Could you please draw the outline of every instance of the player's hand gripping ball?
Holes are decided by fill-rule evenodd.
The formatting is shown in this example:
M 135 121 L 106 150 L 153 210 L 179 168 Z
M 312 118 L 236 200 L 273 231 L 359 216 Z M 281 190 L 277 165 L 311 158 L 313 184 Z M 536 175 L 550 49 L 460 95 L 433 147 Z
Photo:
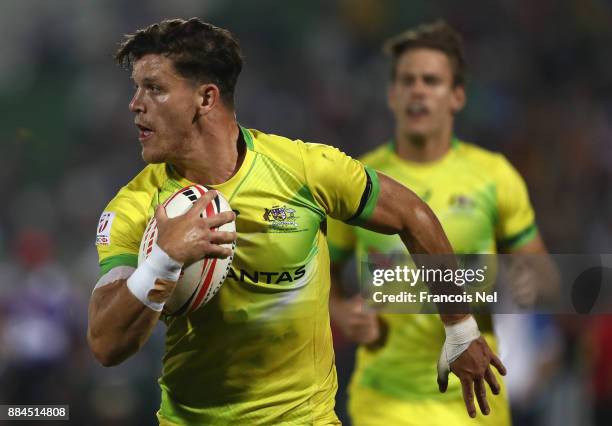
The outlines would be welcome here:
M 177 316 L 189 314 L 207 303 L 217 293 L 227 276 L 233 259 L 236 245 L 235 241 L 230 244 L 222 244 L 223 247 L 231 248 L 232 254 L 224 259 L 206 257 L 183 268 L 180 277 L 172 294 L 165 303 L 163 313 L 169 315 Z M 199 185 L 191 185 L 176 192 L 163 204 L 169 219 L 185 214 L 201 196 L 208 192 L 206 187 Z M 140 247 L 138 261 L 139 265 L 148 257 L 157 238 L 158 232 L 155 216 L 149 222 L 145 230 Z M 208 205 L 202 215 L 211 216 L 220 212 L 231 211 L 229 202 L 219 193 Z M 235 220 L 212 230 L 219 231 L 236 232 Z

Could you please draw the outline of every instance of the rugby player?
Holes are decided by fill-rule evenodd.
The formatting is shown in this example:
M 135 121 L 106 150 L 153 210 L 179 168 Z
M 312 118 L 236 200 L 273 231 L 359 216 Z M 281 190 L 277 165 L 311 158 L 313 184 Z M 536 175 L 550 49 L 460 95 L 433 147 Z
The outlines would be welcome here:
M 392 62 L 387 94 L 388 105 L 395 119 L 395 134 L 392 139 L 360 158 L 364 164 L 382 172 L 415 191 L 431 208 L 439 219 L 456 253 L 469 254 L 495 253 L 499 251 L 514 253 L 547 253 L 538 231 L 525 183 L 519 174 L 503 155 L 489 151 L 461 140 L 454 133 L 454 117 L 466 103 L 464 46 L 460 35 L 446 23 L 438 21 L 411 29 L 387 41 L 384 47 Z M 361 344 L 357 353 L 355 369 L 349 387 L 349 413 L 355 425 L 464 425 L 484 424 L 500 426 L 510 424 L 508 401 L 502 385 L 502 396 L 491 401 L 491 415 L 474 420 L 466 416 L 462 394 L 465 390 L 466 382 L 452 376 L 444 392 L 447 371 L 438 371 L 442 385 L 438 388 L 430 378 L 434 374 L 439 357 L 438 348 L 445 339 L 444 328 L 436 316 L 423 314 L 379 314 L 363 309 L 361 297 L 343 298 L 341 279 L 346 261 L 355 253 L 359 264 L 370 253 L 384 253 L 404 249 L 401 240 L 395 236 L 383 235 L 330 219 L 328 234 L 332 263 L 332 285 L 331 308 L 332 319 L 349 339 Z M 490 315 L 478 318 L 480 329 L 491 347 L 496 348 Z M 533 293 L 533 286 L 520 291 Z M 533 298 L 532 293 L 522 297 Z
M 129 104 L 138 132 L 146 167 L 115 195 L 105 209 L 97 238 L 101 275 L 90 298 L 88 340 L 94 356 L 105 366 L 117 365 L 140 350 L 160 318 L 167 326 L 162 376 L 159 380 L 162 396 L 158 419 L 162 425 L 192 424 L 213 425 L 339 424 L 333 406 L 337 386 L 328 308 L 330 280 L 329 257 L 324 229 L 327 216 L 382 232 L 398 234 L 410 250 L 426 253 L 452 253 L 451 246 L 434 214 L 413 192 L 329 146 L 292 140 L 239 126 L 234 107 L 234 89 L 243 64 L 238 43 L 229 32 L 194 18 L 163 21 L 126 36 L 116 55 L 117 61 L 131 69 L 136 92 Z M 474 411 L 473 386 L 481 407 L 488 412 L 483 377 L 495 392 L 499 389 L 490 367 L 505 369 L 482 338 L 472 317 L 464 314 L 441 315 L 449 337 L 444 349 L 454 372 L 467 382 L 466 403 Z M 206 306 L 185 317 L 165 317 L 161 312 L 178 278 L 182 267 L 206 256 L 228 257 L 229 251 L 219 245 L 236 239 L 237 247 L 231 271 L 220 291 Z M 170 220 L 161 204 L 175 191 L 192 183 L 206 184 L 223 194 L 234 210 L 202 219 L 198 215 L 215 196 L 211 190 L 185 215 Z M 137 266 L 139 244 L 147 222 L 154 214 L 158 222 L 159 237 L 149 259 Z M 236 218 L 236 233 L 214 232 L 210 229 Z

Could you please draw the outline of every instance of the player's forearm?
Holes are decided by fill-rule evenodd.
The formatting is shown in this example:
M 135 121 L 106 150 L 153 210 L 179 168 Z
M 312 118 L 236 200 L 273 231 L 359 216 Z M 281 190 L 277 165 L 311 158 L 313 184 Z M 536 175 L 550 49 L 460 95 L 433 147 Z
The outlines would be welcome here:
M 507 251 L 514 256 L 509 256 L 510 266 L 509 265 L 510 279 L 510 283 L 521 283 L 530 291 L 536 293 L 531 303 L 543 303 L 558 300 L 560 289 L 560 280 L 559 271 L 556 264 L 552 259 L 539 233 L 538 233 L 533 240 L 518 249 Z
M 426 204 L 421 202 L 420 205 L 414 206 L 413 217 L 408 216 L 403 230 L 399 234 L 402 240 L 411 253 L 425 254 L 425 257 L 413 256 L 418 267 L 450 269 L 455 269 L 457 266 L 452 247 L 440 223 L 432 211 Z M 447 325 L 453 324 L 462 320 L 467 316 L 468 308 L 467 304 L 455 303 L 450 304 L 436 303 L 442 320 Z M 430 291 L 436 294 L 461 294 L 461 290 L 453 283 L 436 282 L 428 283 Z
M 122 279 L 96 289 L 92 295 L 89 308 L 88 341 L 93 354 L 100 363 L 105 366 L 117 365 L 138 351 L 150 336 L 160 316 L 160 312 L 150 309 L 134 296 L 127 287 L 126 280 Z
M 398 234 L 419 267 L 456 268 L 456 261 L 453 255 L 453 249 L 440 223 L 430 208 L 410 190 L 387 176 L 379 173 L 380 183 L 380 194 L 374 213 L 366 225 L 368 229 L 388 234 Z M 452 324 L 461 320 L 467 316 L 468 306 L 460 303 L 446 304 L 437 304 L 442 320 L 445 324 Z M 431 291 L 437 294 L 461 295 L 461 289 L 452 283 L 428 283 Z

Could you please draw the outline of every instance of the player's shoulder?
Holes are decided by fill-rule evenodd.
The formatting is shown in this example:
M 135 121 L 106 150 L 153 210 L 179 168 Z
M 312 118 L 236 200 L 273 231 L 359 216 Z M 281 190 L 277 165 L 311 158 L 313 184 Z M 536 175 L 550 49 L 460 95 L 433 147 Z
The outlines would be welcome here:
M 458 151 L 461 167 L 465 169 L 469 169 L 471 173 L 475 173 L 493 180 L 498 185 L 506 186 L 510 184 L 521 183 L 523 179 L 520 173 L 512 164 L 504 154 L 483 148 L 475 144 L 461 141 L 459 144 Z
M 358 160 L 367 165 L 376 169 L 382 168 L 384 165 L 390 161 L 391 155 L 394 151 L 392 142 L 388 142 L 373 149 L 358 157 Z
M 298 139 L 294 139 L 270 133 L 266 133 L 256 129 L 247 129 L 245 133 L 247 145 L 256 152 L 271 158 L 278 159 L 280 160 L 287 157 L 287 156 L 298 155 L 298 144 L 305 143 Z
M 101 261 L 128 254 L 133 257 L 137 255 L 139 244 L 150 216 L 150 208 L 154 199 L 159 193 L 158 189 L 166 180 L 167 173 L 165 164 L 153 164 L 146 167 L 118 191 L 112 200 L 105 207 L 100 218 L 96 240 L 96 244 Z M 112 263 L 101 264 L 103 273 L 108 271 Z M 131 260 L 136 266 L 136 257 Z
M 247 140 L 247 144 L 251 143 L 250 148 L 260 155 L 265 157 L 270 161 L 295 173 L 301 175 L 305 174 L 309 163 L 315 163 L 322 158 L 333 160 L 337 157 L 345 155 L 338 149 L 329 145 L 311 142 L 307 142 L 300 139 L 291 139 L 287 137 L 266 133 L 253 129 L 248 129 L 247 131 L 252 139 L 251 141 Z
M 487 149 L 474 143 L 461 140 L 455 140 L 453 143 L 457 144 L 457 153 L 462 162 L 468 163 L 471 167 L 481 167 L 484 169 L 491 171 L 501 171 L 511 166 L 505 155 L 499 152 Z

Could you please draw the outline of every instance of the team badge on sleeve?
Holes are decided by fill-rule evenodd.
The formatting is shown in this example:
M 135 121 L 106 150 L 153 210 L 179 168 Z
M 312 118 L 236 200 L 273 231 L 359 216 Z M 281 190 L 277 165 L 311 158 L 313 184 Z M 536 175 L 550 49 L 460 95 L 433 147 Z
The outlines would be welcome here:
M 110 245 L 110 232 L 113 220 L 115 216 L 115 212 L 103 212 L 99 220 L 97 230 L 96 245 Z

